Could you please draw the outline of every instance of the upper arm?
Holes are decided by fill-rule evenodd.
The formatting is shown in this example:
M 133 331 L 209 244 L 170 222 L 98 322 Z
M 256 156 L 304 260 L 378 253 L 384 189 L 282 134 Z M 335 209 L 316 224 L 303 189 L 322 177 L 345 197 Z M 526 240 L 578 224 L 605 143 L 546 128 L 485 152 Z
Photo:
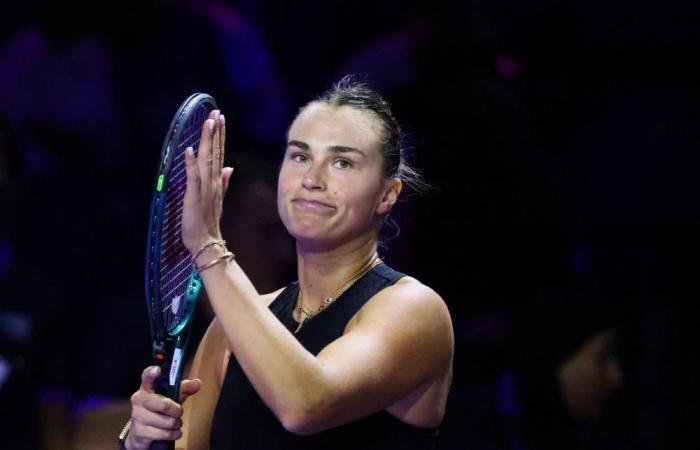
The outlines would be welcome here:
M 187 377 L 191 379 L 199 378 L 202 382 L 202 386 L 199 392 L 187 399 L 183 405 L 183 437 L 177 441 L 176 448 L 190 450 L 208 450 L 211 424 L 221 388 L 229 354 L 228 349 L 223 331 L 218 320 L 214 318 L 198 346 L 195 357 Z
M 435 382 L 450 372 L 453 349 L 453 334 L 450 317 L 444 302 L 435 292 L 413 279 L 408 279 L 381 291 L 363 307 L 344 335 L 324 348 L 318 356 L 326 386 L 325 398 L 319 398 L 318 415 L 324 422 L 320 428 L 332 427 L 387 408 L 419 389 Z

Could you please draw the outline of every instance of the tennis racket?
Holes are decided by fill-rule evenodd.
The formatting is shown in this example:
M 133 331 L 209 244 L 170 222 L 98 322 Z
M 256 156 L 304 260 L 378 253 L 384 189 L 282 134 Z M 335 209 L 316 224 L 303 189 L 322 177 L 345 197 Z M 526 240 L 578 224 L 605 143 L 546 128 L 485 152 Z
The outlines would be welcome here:
M 168 129 L 163 146 L 151 204 L 145 265 L 145 285 L 149 319 L 153 344 L 153 362 L 162 369 L 155 383 L 155 391 L 178 402 L 180 384 L 191 322 L 202 285 L 198 273 L 192 269 L 192 258 L 182 242 L 181 227 L 183 199 L 186 188 L 186 176 L 184 150 L 191 146 L 197 155 L 202 127 L 210 112 L 218 107 L 211 96 L 203 93 L 195 93 L 186 99 L 178 109 Z M 151 450 L 174 449 L 174 441 L 157 441 L 152 443 Z

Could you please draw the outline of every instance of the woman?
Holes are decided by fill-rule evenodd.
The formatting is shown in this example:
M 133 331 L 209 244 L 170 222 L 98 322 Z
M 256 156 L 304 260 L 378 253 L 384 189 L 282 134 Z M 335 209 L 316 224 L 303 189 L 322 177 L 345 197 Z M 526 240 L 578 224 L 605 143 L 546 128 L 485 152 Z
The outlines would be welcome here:
M 282 222 L 296 241 L 298 281 L 269 294 L 260 295 L 222 242 L 219 227 L 223 197 L 233 169 L 223 167 L 225 118 L 215 110 L 205 124 L 197 158 L 187 149 L 187 189 L 184 202 L 182 238 L 193 257 L 216 315 L 198 349 L 190 376 L 181 386 L 184 407 L 152 392 L 157 368 L 145 369 L 140 390 L 132 396 L 132 426 L 124 444 L 130 450 L 147 449 L 151 441 L 179 439 L 176 447 L 189 449 L 340 448 L 432 448 L 444 413 L 452 372 L 453 334 L 449 313 L 441 297 L 419 281 L 388 268 L 377 256 L 378 230 L 396 202 L 405 182 L 415 182 L 415 173 L 403 161 L 399 128 L 385 101 L 378 94 L 347 76 L 321 97 L 302 108 L 288 131 L 287 146 L 279 173 L 277 203 Z

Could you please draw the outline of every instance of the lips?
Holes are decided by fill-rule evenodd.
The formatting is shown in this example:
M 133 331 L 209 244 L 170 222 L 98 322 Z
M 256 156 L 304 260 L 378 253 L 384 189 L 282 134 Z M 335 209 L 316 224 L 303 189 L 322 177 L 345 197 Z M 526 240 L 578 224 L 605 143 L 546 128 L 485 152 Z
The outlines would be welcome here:
M 316 213 L 327 213 L 336 210 L 334 206 L 317 200 L 313 200 L 300 198 L 292 199 L 292 203 L 296 209 L 307 212 Z

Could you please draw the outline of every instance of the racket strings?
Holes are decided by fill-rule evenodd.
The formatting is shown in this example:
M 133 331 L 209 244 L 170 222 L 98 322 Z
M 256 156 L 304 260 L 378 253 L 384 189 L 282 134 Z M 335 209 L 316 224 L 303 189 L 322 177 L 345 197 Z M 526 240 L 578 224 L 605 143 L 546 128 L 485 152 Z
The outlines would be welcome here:
M 177 246 L 178 241 L 180 241 L 180 231 L 182 208 L 182 202 L 177 200 L 181 199 L 184 195 L 186 188 L 186 170 L 184 170 L 185 160 L 182 155 L 184 148 L 191 146 L 198 152 L 198 145 L 200 141 L 198 120 L 189 120 L 185 133 L 186 137 L 177 147 L 178 151 L 174 167 L 170 170 L 174 174 L 170 185 L 173 189 L 174 204 L 178 206 L 174 210 L 171 208 L 166 208 L 165 221 L 173 225 L 164 232 L 162 241 L 165 247 L 172 245 Z M 171 220 L 172 214 L 176 216 L 177 220 Z M 197 119 L 203 119 L 203 117 L 197 117 Z M 199 116 L 205 116 L 200 113 Z M 168 202 L 171 206 L 173 203 Z
M 164 285 L 164 287 L 171 286 L 171 289 L 164 294 L 164 298 L 173 298 L 178 296 L 184 294 L 184 292 L 178 292 L 178 288 L 180 288 L 183 281 L 187 281 L 191 272 L 191 264 L 184 264 L 180 269 L 180 271 L 173 274 L 176 282 L 169 282 Z M 166 305 L 165 309 L 172 305 Z
M 184 155 L 184 149 L 191 146 L 197 154 L 199 144 L 201 127 L 209 112 L 205 106 L 199 106 L 184 124 L 178 141 L 174 143 L 174 158 L 169 174 L 165 196 L 166 201 L 163 217 L 163 227 L 161 236 L 160 287 L 161 312 L 168 332 L 176 327 L 189 312 L 184 297 L 189 287 L 190 276 L 192 272 L 191 265 L 191 256 L 182 242 L 181 235 L 182 211 L 182 203 L 186 188 L 186 175 Z
M 162 237 L 163 247 L 167 247 L 181 243 L 180 236 L 180 230 L 182 210 L 182 201 L 186 188 L 186 172 L 184 168 L 185 162 L 182 152 L 184 148 L 192 146 L 196 151 L 200 140 L 198 135 L 192 131 L 193 121 L 190 121 L 189 126 L 185 133 L 189 138 L 180 143 L 177 147 L 178 150 L 174 166 L 171 170 L 171 179 L 169 184 L 168 197 L 168 204 L 166 207 L 164 222 L 170 224 L 164 232 Z
M 164 231 L 162 238 L 163 246 L 167 247 L 174 245 L 181 241 L 180 236 L 180 230 L 182 211 L 182 204 L 167 202 L 170 207 L 165 210 L 164 221 L 169 224 L 168 228 Z M 172 194 L 168 193 L 175 198 L 183 198 L 187 185 L 181 181 L 186 180 L 186 176 L 183 170 L 180 174 L 179 172 L 173 181 L 174 186 Z

